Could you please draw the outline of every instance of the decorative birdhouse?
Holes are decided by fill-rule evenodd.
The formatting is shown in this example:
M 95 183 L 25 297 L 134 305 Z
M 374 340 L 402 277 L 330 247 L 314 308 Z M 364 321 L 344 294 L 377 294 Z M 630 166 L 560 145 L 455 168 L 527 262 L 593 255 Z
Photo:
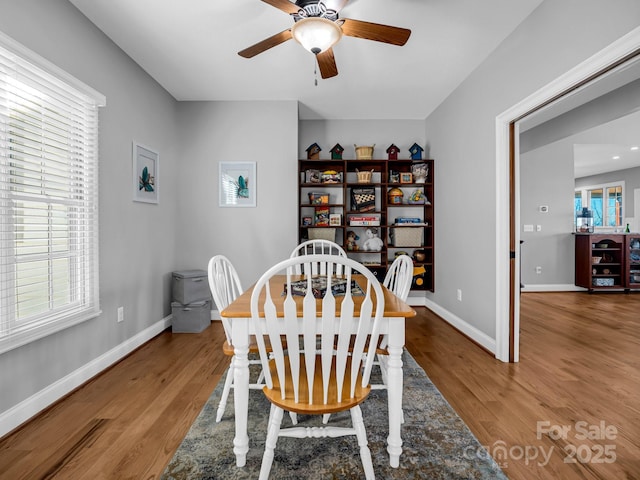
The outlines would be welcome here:
M 391 160 L 397 160 L 398 158 L 398 154 L 400 150 L 395 144 L 391 144 L 387 149 L 386 151 L 388 154 L 388 159 Z
M 319 159 L 320 151 L 322 150 L 318 144 L 316 143 L 311 144 L 306 150 L 308 159 L 316 160 Z
M 338 142 L 330 151 L 331 153 L 331 159 L 337 159 L 341 160 L 344 149 Z
M 423 148 L 416 143 L 415 143 L 409 148 L 409 152 L 411 153 L 411 159 L 417 160 L 422 159 L 422 156 Z

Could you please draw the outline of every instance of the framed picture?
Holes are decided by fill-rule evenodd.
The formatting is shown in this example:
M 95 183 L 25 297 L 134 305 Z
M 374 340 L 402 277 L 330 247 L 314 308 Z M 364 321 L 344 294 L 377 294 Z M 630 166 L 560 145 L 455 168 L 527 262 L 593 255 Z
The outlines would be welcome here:
M 133 142 L 132 159 L 133 201 L 158 204 L 159 200 L 159 153 L 153 150 L 136 142 Z
M 256 166 L 256 162 L 219 162 L 219 207 L 256 207 L 256 189 L 257 185 Z
M 342 218 L 341 214 L 330 214 L 329 217 L 329 225 L 332 226 L 341 226 L 342 222 Z
M 400 175 L 400 183 L 412 183 L 413 179 L 413 177 L 412 173 L 405 172 L 401 172 Z

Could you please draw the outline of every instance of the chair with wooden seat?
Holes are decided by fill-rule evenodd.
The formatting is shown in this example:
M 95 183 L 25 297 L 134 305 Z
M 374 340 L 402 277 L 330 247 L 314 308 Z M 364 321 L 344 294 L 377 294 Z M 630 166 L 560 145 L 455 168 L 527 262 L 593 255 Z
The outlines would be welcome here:
M 290 258 L 292 258 L 303 255 L 337 255 L 347 257 L 345 250 L 339 245 L 333 241 L 321 239 L 315 239 L 300 243 L 291 253 Z M 311 264 L 311 273 L 314 275 L 318 273 L 326 273 L 322 271 L 318 271 L 326 265 L 323 261 L 318 264 Z M 308 273 L 303 270 L 303 265 L 297 265 L 293 267 L 295 272 L 297 274 Z M 341 265 L 335 265 L 336 273 L 340 275 L 342 267 Z
M 236 270 L 228 258 L 223 255 L 216 255 L 209 260 L 208 267 L 208 279 L 211 292 L 218 311 L 222 311 L 243 292 L 240 280 Z M 228 397 L 230 390 L 233 385 L 234 369 L 234 350 L 231 333 L 231 327 L 229 319 L 221 317 L 226 338 L 223 347 L 223 353 L 231 358 L 230 363 L 216 417 L 216 422 L 220 422 L 224 413 Z M 263 377 L 263 372 L 260 376 L 255 384 L 250 384 L 250 389 L 261 389 L 263 385 L 262 381 Z M 258 352 L 257 346 L 255 342 L 251 342 L 249 352 L 254 353 Z M 261 363 L 258 361 L 251 361 L 250 363 Z
M 374 275 L 363 265 L 346 257 L 334 255 L 305 255 L 284 260 L 268 270 L 258 281 L 254 288 L 250 304 L 253 324 L 265 378 L 264 394 L 271 403 L 267 436 L 259 479 L 267 480 L 273 460 L 278 437 L 314 438 L 356 435 L 366 479 L 375 479 L 373 466 L 360 406 L 371 390 L 369 383 L 375 348 L 378 342 L 380 324 L 384 311 L 383 288 Z M 349 410 L 351 414 L 352 428 L 324 426 L 310 428 L 298 427 L 280 428 L 284 410 L 307 415 L 323 415 Z M 308 276 L 296 285 L 292 272 L 299 266 L 302 271 L 311 271 L 312 265 L 326 263 L 316 277 Z M 286 282 L 275 285 L 268 282 L 276 274 L 287 274 Z M 332 293 L 340 289 L 334 283 L 345 278 L 345 294 Z M 340 266 L 345 277 L 336 278 L 333 272 Z M 327 288 L 317 288 L 318 276 L 326 283 Z M 282 312 L 276 312 L 275 303 L 283 303 Z M 271 341 L 272 357 L 267 352 L 267 340 Z M 359 288 L 351 284 L 356 274 Z M 284 334 L 288 345 L 282 345 L 281 339 Z M 322 322 L 320 330 L 315 328 L 317 321 Z M 355 315 L 356 305 L 360 305 L 359 314 Z

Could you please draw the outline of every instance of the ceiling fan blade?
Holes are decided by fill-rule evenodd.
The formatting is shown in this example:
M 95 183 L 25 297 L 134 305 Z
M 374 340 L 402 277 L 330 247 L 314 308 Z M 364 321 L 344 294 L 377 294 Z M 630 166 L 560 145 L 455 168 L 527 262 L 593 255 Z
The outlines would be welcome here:
M 245 58 L 251 58 L 292 38 L 291 29 L 288 29 L 265 39 L 237 53 L 241 56 Z
M 406 43 L 411 33 L 411 30 L 403 28 L 350 19 L 341 19 L 337 22 L 343 21 L 341 28 L 344 34 L 348 36 L 366 39 L 401 46 Z
M 337 12 L 340 12 L 345 6 L 348 2 L 350 0 L 326 0 L 323 2 L 327 8 L 333 10 Z
M 330 47 L 329 49 L 321 53 L 316 56 L 322 79 L 332 78 L 338 74 L 337 66 L 335 60 L 333 51 Z
M 288 0 L 262 0 L 263 2 L 268 4 L 285 12 L 285 13 L 292 14 L 298 13 L 300 7 L 293 3 Z

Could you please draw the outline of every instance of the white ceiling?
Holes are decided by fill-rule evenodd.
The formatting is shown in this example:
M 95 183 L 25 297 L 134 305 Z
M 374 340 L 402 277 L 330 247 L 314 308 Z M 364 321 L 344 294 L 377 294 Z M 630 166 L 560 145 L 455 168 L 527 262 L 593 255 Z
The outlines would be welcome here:
M 632 168 L 640 167 L 640 109 L 638 101 L 620 101 L 629 93 L 622 92 L 623 88 L 640 78 L 640 57 L 635 57 L 618 67 L 600 76 L 587 84 L 523 119 L 519 124 L 520 134 L 550 121 L 552 122 L 572 110 L 590 103 L 596 103 L 595 109 L 605 110 L 604 116 L 611 115 L 611 110 L 606 105 L 617 105 L 616 111 L 621 115 L 613 120 L 604 121 L 586 132 L 578 132 L 572 136 L 561 141 L 573 144 L 574 178 L 579 178 Z M 610 140 L 606 143 L 585 143 L 589 139 Z M 574 117 L 561 121 L 566 122 L 576 121 Z M 618 93 L 622 96 L 617 99 L 610 95 Z M 591 112 L 584 115 L 595 115 Z
M 607 172 L 635 168 L 640 166 L 640 142 L 626 145 L 614 144 L 573 144 L 574 164 L 574 177 L 578 178 L 601 174 Z
M 291 26 L 293 21 L 287 14 L 259 0 L 69 0 L 177 100 L 296 100 L 300 102 L 300 119 L 424 119 L 543 1 L 536 0 L 351 0 L 341 12 L 341 17 L 408 28 L 413 32 L 406 45 L 401 47 L 345 36 L 334 48 L 339 76 L 325 80 L 318 78 L 318 86 L 314 85 L 315 58 L 294 41 L 288 41 L 251 59 L 241 58 L 237 52 Z

